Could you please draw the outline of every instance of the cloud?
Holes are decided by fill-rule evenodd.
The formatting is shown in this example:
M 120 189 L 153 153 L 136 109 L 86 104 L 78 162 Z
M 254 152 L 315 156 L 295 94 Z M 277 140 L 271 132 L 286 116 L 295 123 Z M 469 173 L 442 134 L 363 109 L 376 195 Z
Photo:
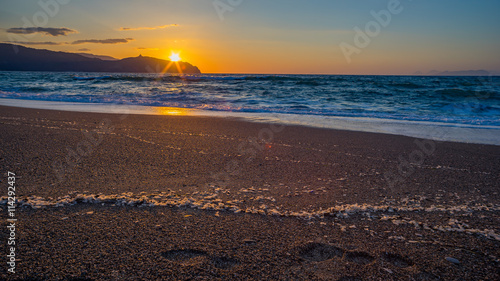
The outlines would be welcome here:
M 129 31 L 146 30 L 151 30 L 162 29 L 172 27 L 176 27 L 180 25 L 176 24 L 168 24 L 170 25 L 166 25 L 151 27 L 140 27 L 132 28 L 126 27 L 122 27 L 118 30 L 125 31 Z
M 53 42 L 49 41 L 45 42 L 31 41 L 6 41 L 6 43 L 16 44 L 29 45 L 61 45 L 66 44 L 68 43 L 60 42 Z
M 118 39 L 95 39 L 77 40 L 72 42 L 71 44 L 73 45 L 90 43 L 103 44 L 114 44 L 127 43 L 130 41 L 135 40 L 132 38 L 120 38 Z
M 85 48 L 80 48 L 82 49 L 78 49 L 78 51 L 91 51 L 91 49 Z
M 37 41 L 6 41 L 6 43 L 18 44 L 29 45 L 65 45 L 67 44 L 74 45 L 90 43 L 103 44 L 114 44 L 127 43 L 135 39 L 131 38 L 119 38 L 117 39 L 93 39 L 77 40 L 70 43 L 68 42 L 59 42 L 47 41 L 43 42 Z M 80 49 L 87 51 L 91 49 L 83 48 L 85 49 Z
M 46 27 L 48 28 L 40 27 L 25 27 L 27 28 L 19 27 L 14 27 L 16 28 L 12 28 L 6 29 L 7 33 L 20 34 L 25 34 L 42 33 L 46 35 L 55 36 L 66 36 L 71 33 L 79 33 L 75 30 L 74 30 L 67 28 L 54 28 Z
M 141 50 L 145 50 L 156 51 L 160 49 L 158 48 L 151 48 L 139 47 L 136 49 Z

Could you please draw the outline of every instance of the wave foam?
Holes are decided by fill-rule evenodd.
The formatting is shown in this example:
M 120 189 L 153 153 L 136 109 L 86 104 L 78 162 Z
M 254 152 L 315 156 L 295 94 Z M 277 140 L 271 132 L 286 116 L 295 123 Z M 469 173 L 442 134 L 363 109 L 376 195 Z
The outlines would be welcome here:
M 438 205 L 433 205 L 429 207 L 417 206 L 354 204 L 345 204 L 313 211 L 299 210 L 301 211 L 286 210 L 277 206 L 263 204 L 248 207 L 242 206 L 242 202 L 238 200 L 224 201 L 218 197 L 219 189 L 214 193 L 197 193 L 190 197 L 178 195 L 171 191 L 167 192 L 148 193 L 144 192 L 137 194 L 130 192 L 109 195 L 99 194 L 72 193 L 56 199 L 33 196 L 24 197 L 16 201 L 17 207 L 29 207 L 36 209 L 50 207 L 62 207 L 80 204 L 97 204 L 117 206 L 158 207 L 188 208 L 215 211 L 226 211 L 236 213 L 243 213 L 300 218 L 309 220 L 314 219 L 322 219 L 326 217 L 334 217 L 340 219 L 346 219 L 354 215 L 360 215 L 372 219 L 378 219 L 382 221 L 390 221 L 396 225 L 412 225 L 420 229 L 437 231 L 460 232 L 480 235 L 487 238 L 500 241 L 500 235 L 489 229 L 475 229 L 452 218 L 447 225 L 439 225 L 431 226 L 427 223 L 419 222 L 413 219 L 405 218 L 398 214 L 406 212 L 417 213 L 446 213 L 450 214 L 461 213 L 471 213 L 479 211 L 494 212 L 500 211 L 500 205 L 458 205 L 454 206 Z M 0 206 L 6 206 L 9 198 L 3 197 L 0 201 Z

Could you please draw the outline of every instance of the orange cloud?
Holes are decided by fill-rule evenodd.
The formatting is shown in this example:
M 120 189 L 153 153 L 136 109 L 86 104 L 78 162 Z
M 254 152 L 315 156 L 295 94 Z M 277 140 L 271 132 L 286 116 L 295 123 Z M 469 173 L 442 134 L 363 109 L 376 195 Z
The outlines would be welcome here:
M 78 40 L 71 43 L 72 45 L 89 43 L 106 44 L 114 44 L 127 43 L 130 41 L 135 40 L 132 38 L 121 38 L 117 39 L 94 39 Z

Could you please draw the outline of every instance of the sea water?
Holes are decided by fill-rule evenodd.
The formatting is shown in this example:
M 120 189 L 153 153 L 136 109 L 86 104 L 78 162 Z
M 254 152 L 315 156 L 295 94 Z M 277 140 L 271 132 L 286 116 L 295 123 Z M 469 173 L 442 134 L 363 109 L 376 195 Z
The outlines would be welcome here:
M 397 134 L 435 139 L 500 145 L 500 77 L 385 76 L 305 75 L 241 75 L 219 74 L 184 75 L 128 73 L 17 72 L 0 72 L 0 104 L 66 110 L 111 112 L 130 111 L 137 113 L 156 113 L 150 108 L 161 107 L 174 107 L 191 109 L 192 114 L 234 117 L 240 117 L 255 121 L 277 122 L 310 126 Z

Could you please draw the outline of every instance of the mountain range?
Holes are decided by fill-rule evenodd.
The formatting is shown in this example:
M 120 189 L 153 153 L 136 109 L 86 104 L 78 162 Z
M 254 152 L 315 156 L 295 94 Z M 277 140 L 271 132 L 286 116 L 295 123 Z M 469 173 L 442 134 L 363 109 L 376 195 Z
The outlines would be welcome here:
M 170 61 L 144 56 L 133 57 L 113 60 L 113 57 L 100 56 L 84 53 L 77 53 L 59 52 L 42 49 L 37 49 L 16 45 L 4 43 L 0 43 L 0 70 L 9 71 L 59 71 L 82 72 L 123 72 L 146 73 L 157 73 L 161 72 L 174 73 L 180 73 L 178 72 L 193 74 L 201 73 L 197 67 L 185 62 L 179 62 L 173 63 Z

